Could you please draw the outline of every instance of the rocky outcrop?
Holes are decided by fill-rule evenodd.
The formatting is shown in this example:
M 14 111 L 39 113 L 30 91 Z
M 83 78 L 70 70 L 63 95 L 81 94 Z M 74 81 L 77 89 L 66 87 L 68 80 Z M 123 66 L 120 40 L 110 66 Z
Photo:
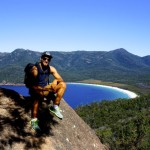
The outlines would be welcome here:
M 41 106 L 39 110 L 39 118 L 40 122 L 41 132 L 37 134 L 31 128 L 29 123 L 30 121 L 30 113 L 32 104 L 32 100 L 28 97 L 24 97 L 20 95 L 16 92 L 11 90 L 5 89 L 0 89 L 0 149 L 3 150 L 43 150 L 104 150 L 108 148 L 100 142 L 99 138 L 95 134 L 95 133 L 76 113 L 63 99 L 60 106 L 65 119 L 60 120 L 59 119 L 50 115 L 47 105 L 44 101 L 41 102 Z

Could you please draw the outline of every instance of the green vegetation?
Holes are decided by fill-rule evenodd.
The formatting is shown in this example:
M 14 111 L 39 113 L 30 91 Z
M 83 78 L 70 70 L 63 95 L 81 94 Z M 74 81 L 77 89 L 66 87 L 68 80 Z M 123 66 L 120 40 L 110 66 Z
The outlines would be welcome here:
M 118 49 L 113 51 L 108 52 L 98 51 L 88 51 L 60 52 L 52 52 L 53 57 L 54 57 L 51 63 L 59 72 L 63 78 L 67 82 L 79 82 L 97 84 L 119 87 L 128 90 L 132 91 L 142 96 L 139 98 L 129 100 L 121 99 L 113 101 L 105 101 L 98 103 L 94 103 L 90 105 L 83 106 L 76 109 L 77 113 L 94 129 L 99 137 L 103 143 L 110 145 L 111 149 L 118 150 L 128 149 L 131 150 L 148 150 L 150 146 L 150 96 L 147 95 L 150 93 L 150 56 L 142 57 L 136 56 L 130 53 L 123 49 Z M 17 49 L 11 53 L 0 53 L 0 83 L 4 84 L 7 83 L 23 83 L 24 75 L 24 68 L 28 62 L 33 63 L 40 60 L 39 59 L 42 53 L 29 50 Z
M 57 68 L 58 71 L 66 82 L 75 82 L 83 80 L 87 80 L 91 79 L 100 80 L 107 82 L 114 82 L 133 85 L 139 86 L 143 88 L 150 88 L 150 56 L 144 57 L 135 56 L 124 49 L 117 49 L 112 51 L 107 52 L 101 51 L 84 51 L 62 52 L 52 51 L 53 58 L 50 64 L 51 65 Z M 17 49 L 10 53 L 0 53 L 0 83 L 23 83 L 24 73 L 24 67 L 29 63 L 34 63 L 40 60 L 41 53 L 39 52 L 28 50 L 21 49 Z
M 108 144 L 112 150 L 127 150 L 125 149 L 134 150 L 148 150 L 150 147 L 150 95 L 146 96 L 140 97 L 133 99 L 120 99 L 112 101 L 105 101 L 93 103 L 89 105 L 83 106 L 76 108 L 76 111 L 83 120 L 93 128 L 100 139 L 104 144 Z

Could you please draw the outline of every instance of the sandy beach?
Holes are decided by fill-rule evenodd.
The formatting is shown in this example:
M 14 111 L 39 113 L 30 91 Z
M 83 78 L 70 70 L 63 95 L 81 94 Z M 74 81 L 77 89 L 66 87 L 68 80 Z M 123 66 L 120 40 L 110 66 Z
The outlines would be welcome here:
M 119 91 L 127 94 L 130 98 L 135 98 L 139 96 L 135 93 L 131 91 L 123 89 L 116 87 L 109 86 L 105 86 L 105 87 L 115 89 Z M 101 86 L 101 85 L 100 84 L 100 86 Z M 103 85 L 102 86 L 103 88 Z

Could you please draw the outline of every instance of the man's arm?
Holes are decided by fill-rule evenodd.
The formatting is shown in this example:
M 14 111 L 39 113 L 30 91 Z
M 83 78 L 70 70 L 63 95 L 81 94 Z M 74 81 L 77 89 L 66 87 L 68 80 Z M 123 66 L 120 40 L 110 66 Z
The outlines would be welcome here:
M 36 79 L 36 78 L 38 74 L 38 70 L 36 66 L 34 66 L 31 71 L 31 73 L 34 79 Z M 32 88 L 36 90 L 42 90 L 44 89 L 40 86 L 33 86 Z
M 62 78 L 55 68 L 52 66 L 50 66 L 50 71 L 54 78 L 54 79 L 52 83 L 52 87 L 54 87 L 61 82 L 64 82 Z
M 58 81 L 56 82 L 63 82 L 63 80 L 59 73 L 57 71 L 54 67 L 50 66 L 50 71 L 53 76 L 55 79 L 56 80 Z
M 38 74 L 38 70 L 36 66 L 33 66 L 32 70 L 31 71 L 32 76 L 35 78 L 36 78 Z

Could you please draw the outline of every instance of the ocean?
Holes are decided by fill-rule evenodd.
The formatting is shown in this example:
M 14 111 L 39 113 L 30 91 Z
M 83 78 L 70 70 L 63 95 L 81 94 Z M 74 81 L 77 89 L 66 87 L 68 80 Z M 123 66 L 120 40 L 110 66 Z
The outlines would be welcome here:
M 131 98 L 129 94 L 123 91 L 113 88 L 105 86 L 100 86 L 92 84 L 72 83 L 67 83 L 67 88 L 65 93 L 63 97 L 68 104 L 73 108 L 75 108 L 79 106 L 89 104 L 93 102 L 96 102 L 104 100 L 114 100 L 120 98 L 127 98 L 125 99 Z M 24 86 L 18 86 L 2 85 L 4 86 L 0 86 L 1 87 L 14 90 L 15 91 L 24 96 L 29 96 L 28 91 L 28 89 Z

